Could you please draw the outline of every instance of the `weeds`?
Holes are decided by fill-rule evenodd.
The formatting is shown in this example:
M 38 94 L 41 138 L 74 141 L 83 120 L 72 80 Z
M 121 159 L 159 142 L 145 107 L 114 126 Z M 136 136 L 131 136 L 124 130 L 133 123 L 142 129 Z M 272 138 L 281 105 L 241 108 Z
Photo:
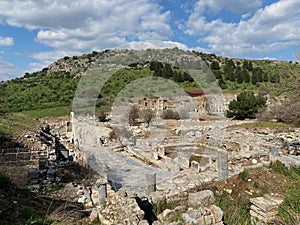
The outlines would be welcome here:
M 216 201 L 221 209 L 223 210 L 224 214 L 224 222 L 227 224 L 234 225 L 238 225 L 242 224 L 246 225 L 250 225 L 250 208 L 251 204 L 249 199 L 243 198 L 241 196 L 234 199 L 231 198 L 227 193 L 223 191 L 220 195 L 216 195 Z

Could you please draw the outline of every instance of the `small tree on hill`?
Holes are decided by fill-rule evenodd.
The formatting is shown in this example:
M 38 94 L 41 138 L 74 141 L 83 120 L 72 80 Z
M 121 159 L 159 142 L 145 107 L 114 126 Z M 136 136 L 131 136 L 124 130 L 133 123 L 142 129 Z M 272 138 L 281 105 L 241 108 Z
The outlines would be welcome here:
M 153 110 L 149 108 L 145 109 L 140 112 L 141 117 L 144 121 L 146 124 L 148 128 L 151 122 L 155 116 L 155 114 Z
M 230 102 L 229 106 L 229 110 L 227 110 L 227 117 L 233 117 L 236 119 L 244 119 L 248 118 L 251 119 L 256 118 L 256 114 L 258 113 L 260 109 L 264 108 L 266 104 L 266 98 L 262 96 L 258 95 L 259 96 L 255 96 L 253 92 L 243 92 L 237 96 L 237 100 L 234 100 Z

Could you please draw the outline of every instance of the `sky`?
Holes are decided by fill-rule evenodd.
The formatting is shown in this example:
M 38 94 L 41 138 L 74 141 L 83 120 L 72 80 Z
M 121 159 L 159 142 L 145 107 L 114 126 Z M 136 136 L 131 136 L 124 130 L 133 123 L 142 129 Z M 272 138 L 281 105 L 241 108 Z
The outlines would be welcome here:
M 199 51 L 229 57 L 249 59 L 273 59 L 291 61 L 297 61 L 297 54 L 300 50 L 300 0 L 164 0 L 26 0 L 0 0 L 0 80 L 6 80 L 22 76 L 27 72 L 33 72 L 38 71 L 65 56 L 71 56 L 114 48 L 144 49 L 149 48 L 170 48 L 177 47 L 182 49 Z

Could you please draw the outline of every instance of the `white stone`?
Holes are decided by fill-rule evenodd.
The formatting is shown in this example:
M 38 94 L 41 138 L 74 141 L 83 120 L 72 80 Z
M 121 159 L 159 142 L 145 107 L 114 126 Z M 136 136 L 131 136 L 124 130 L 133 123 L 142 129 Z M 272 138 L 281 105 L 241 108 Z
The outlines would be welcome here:
M 252 164 L 257 164 L 258 161 L 256 159 L 252 159 Z

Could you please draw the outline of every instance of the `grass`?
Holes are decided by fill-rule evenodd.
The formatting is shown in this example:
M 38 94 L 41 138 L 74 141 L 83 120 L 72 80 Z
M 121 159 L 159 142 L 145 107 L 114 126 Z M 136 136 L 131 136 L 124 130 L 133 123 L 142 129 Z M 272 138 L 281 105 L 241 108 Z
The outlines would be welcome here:
M 55 107 L 51 108 L 34 110 L 22 112 L 25 115 L 29 117 L 39 119 L 39 118 L 52 117 L 59 117 L 71 115 L 70 114 L 71 111 L 70 106 L 61 106 L 59 107 Z
M 230 127 L 234 127 L 251 128 L 256 128 L 254 127 L 258 128 L 271 127 L 287 127 L 288 125 L 283 123 L 275 122 L 255 122 L 251 123 L 245 123 L 237 125 L 234 125 Z
M 224 191 L 223 191 L 221 195 L 216 195 L 216 201 L 220 208 L 224 211 L 225 215 L 224 218 L 224 222 L 227 224 L 234 225 L 238 225 L 242 224 L 245 225 L 249 225 L 251 224 L 250 220 L 251 218 L 250 213 L 250 209 L 251 203 L 249 199 L 240 196 L 236 198 L 231 198 L 231 196 Z
M 274 162 L 272 162 L 269 167 L 275 172 L 281 174 L 291 180 L 290 181 L 289 185 L 287 185 L 288 193 L 285 197 L 283 202 L 279 207 L 279 214 L 278 212 L 279 217 L 283 219 L 286 224 L 297 224 L 297 220 L 299 219 L 300 211 L 300 194 L 299 190 L 300 184 L 300 167 L 288 169 L 284 164 L 278 161 Z
M 22 113 L 9 113 L 0 117 L 0 134 L 5 135 L 17 136 L 21 135 L 26 131 L 35 131 L 37 128 L 37 121 L 33 118 L 26 115 Z
M 224 211 L 224 224 L 239 225 L 241 224 L 250 225 L 250 215 L 249 211 L 251 205 L 250 198 L 262 196 L 265 194 L 278 194 L 282 197 L 284 201 L 279 207 L 279 212 L 276 221 L 282 221 L 275 224 L 289 224 L 294 225 L 298 224 L 297 219 L 300 214 L 300 194 L 299 190 L 300 184 L 300 168 L 288 168 L 282 163 L 278 161 L 272 163 L 267 167 L 263 167 L 245 170 L 238 175 L 227 180 L 226 183 L 220 183 L 215 190 L 216 203 Z M 231 195 L 224 191 L 225 185 L 227 189 L 232 189 Z M 245 194 L 245 191 L 250 191 L 251 189 L 252 195 Z M 249 177 L 251 181 L 248 180 Z

